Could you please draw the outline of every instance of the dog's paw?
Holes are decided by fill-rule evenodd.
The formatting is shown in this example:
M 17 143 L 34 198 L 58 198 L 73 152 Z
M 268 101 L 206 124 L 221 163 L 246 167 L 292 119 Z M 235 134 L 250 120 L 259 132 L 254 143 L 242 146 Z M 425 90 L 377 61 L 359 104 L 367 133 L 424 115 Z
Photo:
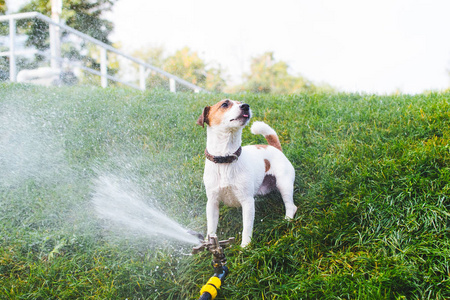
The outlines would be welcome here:
M 241 247 L 244 248 L 248 246 L 250 244 L 251 240 L 250 238 L 247 239 L 245 238 L 244 237 L 241 243 Z
M 286 208 L 286 214 L 285 219 L 289 220 L 294 218 L 295 214 L 297 210 L 297 207 L 294 205 L 290 205 L 290 206 Z
M 250 244 L 248 243 L 241 243 L 240 247 L 241 245 L 241 248 L 245 248 Z

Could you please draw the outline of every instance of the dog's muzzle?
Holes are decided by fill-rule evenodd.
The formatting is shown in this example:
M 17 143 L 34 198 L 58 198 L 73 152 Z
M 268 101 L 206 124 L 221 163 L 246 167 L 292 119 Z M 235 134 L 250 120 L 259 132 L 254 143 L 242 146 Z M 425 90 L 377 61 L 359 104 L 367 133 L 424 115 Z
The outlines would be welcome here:
M 246 119 L 250 118 L 250 106 L 247 104 L 242 104 L 240 107 L 242 111 L 242 117 L 244 118 L 248 118 Z
M 240 106 L 241 112 L 239 116 L 235 118 L 230 120 L 231 121 L 241 121 L 242 125 L 245 125 L 251 117 L 251 115 L 250 106 L 247 104 L 241 104 Z

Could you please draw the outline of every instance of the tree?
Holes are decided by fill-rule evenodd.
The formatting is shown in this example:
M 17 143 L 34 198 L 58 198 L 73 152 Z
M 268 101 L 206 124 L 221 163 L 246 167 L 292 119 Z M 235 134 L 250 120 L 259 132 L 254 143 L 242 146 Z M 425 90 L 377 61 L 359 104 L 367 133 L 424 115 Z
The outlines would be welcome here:
M 242 91 L 248 91 L 256 93 L 273 93 L 277 94 L 288 93 L 295 93 L 315 90 L 317 88 L 309 81 L 301 76 L 294 76 L 288 73 L 289 65 L 283 61 L 275 61 L 273 52 L 267 52 L 259 56 L 252 58 L 250 68 L 250 73 L 243 76 L 245 81 L 243 85 L 238 88 Z
M 8 63 L 6 57 L 2 56 L 0 56 L 0 81 L 2 81 L 7 80 L 8 76 L 7 68 L 6 67 Z M 5 0 L 0 0 L 0 15 L 4 15 L 5 14 L 7 9 L 6 5 Z M 0 35 L 6 35 L 8 31 L 8 29 L 7 25 L 3 22 L 1 23 L 0 24 Z M 0 44 L 0 52 L 4 51 L 8 49 L 3 49 Z
M 113 23 L 108 20 L 101 18 L 103 13 L 110 10 L 117 0 L 99 0 L 95 1 L 87 0 L 64 0 L 61 17 L 65 24 L 75 29 L 107 44 L 112 44 L 108 37 L 113 29 Z M 18 63 L 19 69 L 23 68 L 27 68 L 32 64 L 36 67 L 43 61 L 49 60 L 41 54 L 49 49 L 49 25 L 45 22 L 38 19 L 24 19 L 17 22 L 18 33 L 28 35 L 25 45 L 36 49 L 41 52 L 36 54 L 34 60 L 21 63 Z M 63 30 L 61 33 L 62 46 L 61 44 L 61 56 L 69 59 L 73 61 L 82 61 L 84 66 L 97 70 L 101 68 L 98 60 L 92 58 L 92 53 L 98 50 L 91 43 L 76 39 L 71 35 Z M 19 9 L 19 12 L 26 12 L 33 11 L 38 12 L 49 17 L 51 16 L 51 1 L 47 0 L 31 0 Z M 118 70 L 113 68 L 108 68 L 108 74 L 114 74 Z
M 84 0 L 64 0 L 61 17 L 67 25 L 75 29 L 107 44 L 111 44 L 108 38 L 113 29 L 113 23 L 101 17 L 104 12 L 109 11 L 117 0 L 100 0 L 96 1 Z M 49 47 L 49 28 L 48 24 L 38 19 L 26 19 L 18 21 L 17 25 L 20 32 L 28 36 L 26 46 L 35 48 L 41 51 L 46 51 Z M 83 60 L 87 66 L 99 70 L 99 64 L 82 53 L 89 52 L 89 44 L 85 42 L 78 43 L 66 44 L 62 49 L 62 55 L 67 58 L 74 60 Z M 20 9 L 19 12 L 37 11 L 47 16 L 51 17 L 51 1 L 45 0 L 31 0 Z M 44 60 L 44 56 L 36 55 L 36 60 L 40 61 Z M 63 41 L 68 35 L 68 33 L 63 31 L 62 36 Z
M 183 49 L 176 51 L 174 55 L 169 57 L 165 60 L 164 67 L 165 71 L 175 75 L 203 88 L 213 91 L 221 91 L 225 85 L 225 81 L 223 78 L 223 70 L 219 67 L 212 67 L 208 68 L 206 63 L 199 57 L 197 52 L 191 51 L 188 47 L 184 47 Z
M 0 35 L 7 35 L 9 31 L 9 26 L 8 22 L 0 22 Z M 7 6 L 5 0 L 0 0 L 0 15 L 5 15 L 7 10 Z M 4 51 L 2 50 L 0 50 L 0 51 Z
M 6 0 L 0 0 L 0 15 L 4 15 L 6 13 L 7 7 L 5 1 Z
M 206 79 L 205 64 L 203 60 L 199 58 L 197 52 L 192 52 L 188 47 L 184 47 L 183 49 L 176 51 L 174 55 L 167 58 L 164 65 L 166 71 L 177 76 L 186 80 L 196 85 L 204 83 Z
M 112 7 L 117 0 L 99 0 L 95 1 L 83 0 L 65 0 L 63 3 L 63 7 L 61 17 L 65 22 L 65 24 L 73 28 L 90 36 L 107 44 L 111 44 L 108 38 L 113 29 L 113 24 L 111 21 L 101 18 L 103 13 L 112 9 Z M 41 22 L 33 21 L 28 21 L 28 24 L 31 25 L 30 36 L 30 42 L 39 49 L 44 49 L 42 44 L 46 39 L 48 35 L 48 30 L 41 30 Z M 32 0 L 18 11 L 22 12 L 36 11 L 50 17 L 51 15 L 51 1 L 45 0 Z
M 214 67 L 210 67 L 199 56 L 197 52 L 191 50 L 187 47 L 177 51 L 171 56 L 165 57 L 163 47 L 157 47 L 136 51 L 133 55 L 167 72 L 177 76 L 189 82 L 211 91 L 222 91 L 225 85 L 225 79 L 223 79 L 223 72 L 220 66 Z M 147 79 L 147 87 L 162 87 L 168 90 L 169 84 L 168 79 L 154 72 L 151 72 Z M 183 90 L 184 86 L 177 86 L 177 90 Z
M 152 47 L 140 49 L 135 51 L 132 56 L 139 58 L 149 64 L 161 69 L 164 69 L 164 59 L 165 61 L 164 55 L 165 49 L 161 46 L 156 47 Z M 146 79 L 146 87 L 151 89 L 154 88 L 158 88 L 169 89 L 169 82 L 167 78 L 154 71 L 150 71 Z M 136 66 L 135 73 L 139 72 L 137 64 Z
M 4 81 L 9 79 L 10 60 L 9 56 L 0 56 L 0 81 Z M 10 28 L 8 22 L 0 22 L 0 35 L 5 36 L 9 35 Z M 16 63 L 27 67 L 34 66 L 32 62 L 28 59 L 24 57 L 16 57 Z M 5 15 L 7 10 L 6 0 L 0 0 L 0 15 Z M 3 44 L 0 44 L 0 52 L 5 51 L 9 51 L 9 41 Z
M 223 78 L 225 77 L 224 72 L 221 66 L 219 65 L 217 66 L 208 68 L 206 72 L 206 79 L 204 88 L 210 91 L 219 92 L 223 92 L 226 87 L 226 80 Z

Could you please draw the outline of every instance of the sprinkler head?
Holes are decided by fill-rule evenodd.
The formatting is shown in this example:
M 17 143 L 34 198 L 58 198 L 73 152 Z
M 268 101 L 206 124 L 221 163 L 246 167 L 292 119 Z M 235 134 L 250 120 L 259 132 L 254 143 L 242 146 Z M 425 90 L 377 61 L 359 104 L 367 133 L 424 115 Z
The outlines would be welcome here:
M 235 243 L 235 239 L 234 237 L 230 237 L 230 238 L 226 240 L 218 241 L 218 239 L 216 235 L 208 235 L 208 240 L 203 241 L 199 246 L 193 247 L 192 254 L 196 254 L 202 251 L 206 250 L 210 252 L 215 256 L 219 256 L 223 255 L 223 250 L 222 246 L 227 246 Z

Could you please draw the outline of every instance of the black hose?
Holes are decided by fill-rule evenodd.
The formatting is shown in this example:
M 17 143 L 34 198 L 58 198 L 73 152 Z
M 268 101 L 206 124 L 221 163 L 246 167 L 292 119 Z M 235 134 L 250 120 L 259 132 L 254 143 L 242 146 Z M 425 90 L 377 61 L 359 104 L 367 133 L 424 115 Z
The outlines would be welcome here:
M 205 292 L 200 296 L 199 300 L 211 300 L 212 298 L 211 294 L 207 292 Z
M 219 273 L 214 274 L 214 276 L 218 277 L 221 281 L 223 283 L 225 278 L 227 275 L 229 271 L 228 267 L 227 266 L 223 266 L 221 267 L 222 271 L 221 269 L 222 272 L 218 274 Z

